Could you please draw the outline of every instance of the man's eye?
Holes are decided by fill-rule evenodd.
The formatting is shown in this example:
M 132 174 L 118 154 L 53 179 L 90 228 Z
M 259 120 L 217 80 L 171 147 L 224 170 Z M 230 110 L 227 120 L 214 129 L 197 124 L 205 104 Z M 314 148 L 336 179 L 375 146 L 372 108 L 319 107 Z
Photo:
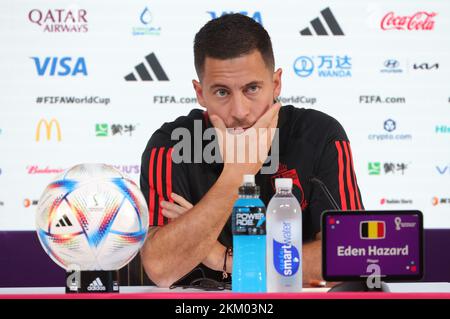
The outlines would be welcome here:
M 217 90 L 215 94 L 219 97 L 223 97 L 227 96 L 228 92 L 226 90 L 220 89 L 218 90 Z
M 255 93 L 259 91 L 259 87 L 255 85 L 256 86 L 252 86 L 248 87 L 247 91 L 250 93 Z

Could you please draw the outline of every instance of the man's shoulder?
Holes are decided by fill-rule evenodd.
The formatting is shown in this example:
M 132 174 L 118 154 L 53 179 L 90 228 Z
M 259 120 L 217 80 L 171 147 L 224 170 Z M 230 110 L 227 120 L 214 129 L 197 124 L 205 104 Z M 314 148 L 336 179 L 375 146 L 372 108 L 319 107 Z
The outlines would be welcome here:
M 333 117 L 323 112 L 314 109 L 298 108 L 291 105 L 286 105 L 281 108 L 283 120 L 282 126 L 283 125 L 287 127 L 289 136 L 296 137 L 306 138 L 310 140 L 335 139 L 347 139 L 344 129 L 338 121 Z
M 168 147 L 173 145 L 176 141 L 172 140 L 172 136 L 175 130 L 180 129 L 186 129 L 191 132 L 194 130 L 195 121 L 197 120 L 202 121 L 204 118 L 204 111 L 200 109 L 193 109 L 187 115 L 181 116 L 170 122 L 166 122 L 158 129 L 153 133 L 147 145 L 147 148 L 162 147 Z
M 170 136 L 175 129 L 181 128 L 185 128 L 189 130 L 193 130 L 195 121 L 198 120 L 202 121 L 203 120 L 205 115 L 205 111 L 198 109 L 192 109 L 187 115 L 181 116 L 175 119 L 174 121 L 170 122 L 165 122 L 157 132 L 160 131 L 160 132 L 168 134 Z

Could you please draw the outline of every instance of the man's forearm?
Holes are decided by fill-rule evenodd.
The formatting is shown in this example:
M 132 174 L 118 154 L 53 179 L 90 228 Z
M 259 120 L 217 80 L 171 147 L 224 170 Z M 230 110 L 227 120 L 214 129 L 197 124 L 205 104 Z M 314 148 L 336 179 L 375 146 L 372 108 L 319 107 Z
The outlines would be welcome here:
M 303 283 L 308 285 L 311 280 L 322 280 L 322 252 L 321 254 L 322 249 L 321 245 L 322 245 L 321 239 L 308 243 L 304 244 L 302 248 L 303 252 L 303 261 L 302 265 L 303 273 Z
M 321 257 L 321 238 L 312 242 L 304 244 L 302 248 L 303 250 L 303 264 L 302 268 L 303 274 L 303 280 L 307 285 L 312 280 L 322 280 Z M 222 271 L 223 269 L 226 247 L 221 244 L 217 241 L 206 258 L 202 261 L 204 265 L 216 271 Z M 228 256 L 227 259 L 227 272 L 232 273 L 232 257 Z
M 209 268 L 218 271 L 223 271 L 223 269 L 225 262 L 225 256 L 227 248 L 219 242 L 217 241 L 214 245 L 207 257 L 202 261 L 203 264 Z M 229 273 L 233 272 L 232 271 L 232 257 L 227 255 L 226 270 Z
M 145 269 L 150 278 L 159 286 L 167 287 L 187 273 L 204 260 L 210 253 L 216 244 L 218 237 L 229 217 L 234 203 L 237 197 L 237 191 L 241 181 L 241 177 L 228 174 L 222 174 L 216 183 L 197 205 L 178 218 L 154 233 L 152 237 L 148 239 L 141 250 L 142 261 Z

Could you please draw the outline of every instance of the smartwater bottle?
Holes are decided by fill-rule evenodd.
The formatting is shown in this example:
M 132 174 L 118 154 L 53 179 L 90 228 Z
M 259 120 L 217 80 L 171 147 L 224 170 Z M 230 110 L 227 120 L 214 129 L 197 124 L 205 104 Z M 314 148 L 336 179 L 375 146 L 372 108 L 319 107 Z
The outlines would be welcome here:
M 302 289 L 302 213 L 300 205 L 296 198 L 292 193 L 292 179 L 288 178 L 280 178 L 275 180 L 276 193 L 269 202 L 267 209 L 267 292 L 300 292 Z
M 244 175 L 244 180 L 242 185 L 239 189 L 239 197 L 234 205 L 232 215 L 233 247 L 232 289 L 233 292 L 266 292 L 266 223 L 265 208 L 264 204 L 259 198 L 259 187 L 255 185 L 255 179 L 253 175 Z

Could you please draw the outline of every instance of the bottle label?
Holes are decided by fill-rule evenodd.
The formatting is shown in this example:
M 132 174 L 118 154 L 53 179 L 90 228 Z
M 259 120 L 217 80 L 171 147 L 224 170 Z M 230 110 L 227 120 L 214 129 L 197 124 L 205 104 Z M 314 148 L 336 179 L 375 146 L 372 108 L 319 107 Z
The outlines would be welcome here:
M 283 221 L 282 237 L 283 235 L 282 242 L 278 242 L 277 240 L 273 239 L 273 257 L 274 267 L 279 274 L 283 276 L 287 277 L 295 275 L 298 271 L 300 266 L 300 258 L 298 249 L 292 244 L 292 231 L 291 224 Z
M 234 207 L 232 217 L 232 231 L 233 235 L 266 235 L 266 222 L 265 207 Z

